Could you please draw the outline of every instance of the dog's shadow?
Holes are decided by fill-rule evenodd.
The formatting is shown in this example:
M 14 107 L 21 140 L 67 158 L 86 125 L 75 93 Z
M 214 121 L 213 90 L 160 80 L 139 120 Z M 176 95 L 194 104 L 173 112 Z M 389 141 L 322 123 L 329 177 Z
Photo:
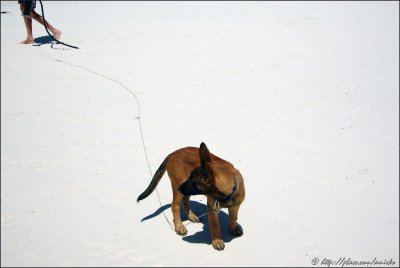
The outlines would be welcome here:
M 203 224 L 203 230 L 190 235 L 185 236 L 181 239 L 190 243 L 194 243 L 211 244 L 211 238 L 210 231 L 207 214 L 201 217 L 199 223 L 193 223 L 186 225 L 189 222 L 186 214 L 181 207 L 180 215 L 181 213 L 181 219 L 183 223 L 187 229 L 189 234 L 191 233 L 190 226 L 193 224 Z M 235 238 L 228 230 L 228 214 L 221 209 L 219 213 L 219 219 L 221 235 L 221 239 L 226 242 L 230 242 L 231 240 Z M 207 205 L 200 203 L 196 201 L 190 201 L 190 207 L 194 213 L 198 216 L 204 214 L 207 210 Z M 161 214 L 165 210 L 169 209 L 172 205 L 168 204 L 161 207 L 151 214 L 143 218 L 141 222 L 148 220 L 157 216 Z

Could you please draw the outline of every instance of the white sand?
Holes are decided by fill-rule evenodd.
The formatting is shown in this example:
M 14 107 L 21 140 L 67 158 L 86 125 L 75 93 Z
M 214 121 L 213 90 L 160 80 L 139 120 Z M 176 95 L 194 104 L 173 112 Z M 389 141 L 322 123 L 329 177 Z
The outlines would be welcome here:
M 45 14 L 50 23 L 62 30 L 62 41 L 80 47 L 78 51 L 59 45 L 18 45 L 25 37 L 25 29 L 16 1 L 1 3 L 1 10 L 11 12 L 1 15 L 1 266 L 310 266 L 314 258 L 336 260 L 341 257 L 362 261 L 392 260 L 399 264 L 399 4 L 394 2 L 57 2 L 45 2 Z M 151 180 L 141 142 L 135 99 L 120 85 L 81 69 L 61 63 L 56 59 L 82 66 L 119 81 L 133 90 L 140 101 L 142 125 L 152 171 L 156 170 L 166 155 L 178 148 L 199 145 L 203 140 L 212 152 L 228 160 L 240 169 L 245 179 L 246 199 L 239 212 L 239 223 L 243 226 L 244 236 L 233 240 L 222 225 L 226 248 L 222 253 L 212 249 L 207 225 L 188 224 L 188 237 L 182 238 L 172 231 L 160 211 L 156 193 L 137 204 L 136 199 Z M 168 176 L 164 176 L 158 188 L 163 205 L 169 205 L 172 197 Z M 205 197 L 192 198 L 198 213 L 204 212 Z M 33 21 L 34 37 L 47 36 L 42 26 Z M 222 223 L 226 223 L 227 211 L 221 213 Z M 167 208 L 165 214 L 172 221 L 171 209 Z

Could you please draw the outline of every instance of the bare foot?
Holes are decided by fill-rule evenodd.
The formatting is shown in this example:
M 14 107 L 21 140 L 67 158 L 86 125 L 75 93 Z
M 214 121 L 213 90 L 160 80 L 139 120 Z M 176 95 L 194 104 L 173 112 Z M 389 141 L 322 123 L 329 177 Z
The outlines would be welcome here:
M 56 29 L 52 32 L 54 37 L 58 42 L 60 39 L 61 33 L 62 32 Z
M 18 43 L 21 44 L 33 44 L 34 42 L 34 40 L 32 39 L 27 39 Z

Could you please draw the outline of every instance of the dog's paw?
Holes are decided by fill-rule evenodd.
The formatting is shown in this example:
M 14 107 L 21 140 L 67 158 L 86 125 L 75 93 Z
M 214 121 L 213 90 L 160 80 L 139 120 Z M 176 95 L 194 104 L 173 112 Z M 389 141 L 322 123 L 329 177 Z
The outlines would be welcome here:
M 242 227 L 238 224 L 237 224 L 235 229 L 231 230 L 233 229 L 230 229 L 231 234 L 234 236 L 238 237 L 243 235 L 243 231 Z
M 224 241 L 220 239 L 215 239 L 212 241 L 212 245 L 214 248 L 215 249 L 220 251 L 224 249 L 225 247 Z
M 175 232 L 179 235 L 183 236 L 187 235 L 187 230 L 183 224 L 182 224 L 175 226 Z
M 200 221 L 198 217 L 193 213 L 189 213 L 188 215 L 188 219 L 192 222 L 199 222 Z

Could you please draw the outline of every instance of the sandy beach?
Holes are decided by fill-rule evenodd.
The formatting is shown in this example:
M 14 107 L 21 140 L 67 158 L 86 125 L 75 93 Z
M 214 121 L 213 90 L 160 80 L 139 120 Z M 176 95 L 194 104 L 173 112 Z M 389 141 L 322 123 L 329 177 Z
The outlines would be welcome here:
M 43 26 L 33 20 L 34 45 L 20 45 L 27 32 L 16 0 L 1 2 L 1 266 L 179 266 L 327 266 L 327 262 L 349 261 L 382 262 L 380 266 L 399 267 L 399 2 L 236 2 L 78 1 L 44 1 L 45 18 L 62 32 L 61 41 L 79 47 L 75 49 L 51 42 Z M 138 204 L 136 199 L 150 183 L 151 176 L 169 153 L 186 146 L 198 146 L 204 141 L 211 152 L 231 162 L 243 174 L 247 196 L 240 209 L 238 221 L 245 231 L 243 237 L 233 238 L 227 229 L 228 209 L 220 211 L 221 234 L 226 243 L 223 252 L 212 249 L 207 218 L 195 225 L 182 216 L 189 234 L 183 237 L 177 235 L 170 227 L 163 214 L 172 222 L 170 181 L 166 173 L 157 187 L 162 206 L 155 192 Z M 190 199 L 194 212 L 200 215 L 206 211 L 206 196 L 195 196 Z M 41 14 L 39 1 L 35 10 Z M 148 162 L 143 147 L 144 139 Z

